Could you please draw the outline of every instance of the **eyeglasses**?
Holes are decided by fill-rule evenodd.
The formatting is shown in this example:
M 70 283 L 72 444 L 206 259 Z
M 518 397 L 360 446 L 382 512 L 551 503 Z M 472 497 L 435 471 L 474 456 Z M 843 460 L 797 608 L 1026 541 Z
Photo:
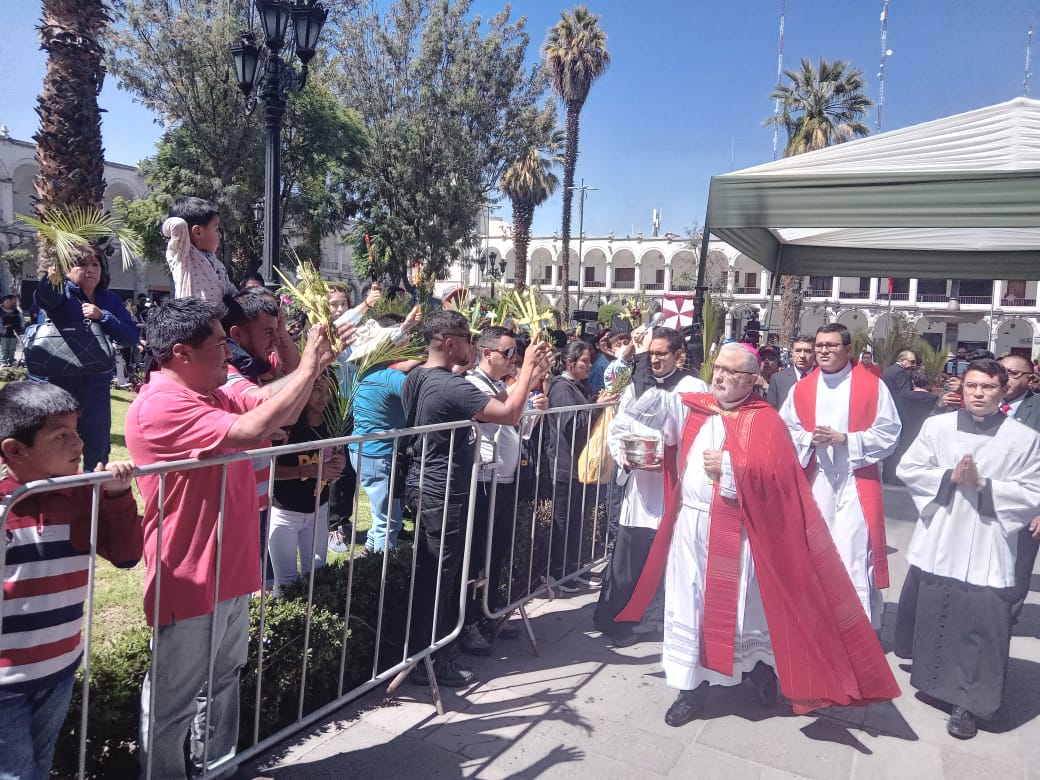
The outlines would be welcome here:
M 814 348 L 817 352 L 830 351 L 836 351 L 845 347 L 846 345 L 839 343 L 835 344 L 829 343 L 815 343 Z
M 490 352 L 496 353 L 507 359 L 513 359 L 516 355 L 518 349 L 514 346 L 506 349 L 499 349 L 485 348 Z
M 963 390 L 969 393 L 972 393 L 978 390 L 982 390 L 984 392 L 990 392 L 1002 389 L 1001 385 L 990 383 L 983 383 L 967 382 L 962 385 Z
M 757 375 L 758 372 L 735 370 L 715 363 L 712 367 L 712 373 L 718 373 L 725 377 L 735 377 L 741 375 Z
M 1006 372 L 1009 377 L 1016 379 L 1026 376 L 1032 376 L 1034 372 L 1026 371 L 1022 371 L 1007 369 Z

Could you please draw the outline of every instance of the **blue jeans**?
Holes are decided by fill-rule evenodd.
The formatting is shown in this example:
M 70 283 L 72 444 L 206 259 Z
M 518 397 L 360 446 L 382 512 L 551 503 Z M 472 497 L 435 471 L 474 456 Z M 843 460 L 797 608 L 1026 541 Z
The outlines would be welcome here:
M 368 550 L 381 551 L 388 546 L 391 550 L 396 547 L 398 534 L 402 526 L 402 507 L 400 499 L 395 499 L 389 504 L 390 512 L 388 518 L 388 504 L 390 497 L 390 480 L 393 455 L 363 455 L 360 471 L 358 467 L 358 453 L 350 449 L 351 464 L 358 473 L 360 483 L 369 499 L 371 516 L 371 525 L 368 531 L 365 545 Z
M 0 780 L 45 780 L 49 777 L 52 760 L 61 727 L 66 717 L 71 697 L 75 675 L 71 671 L 63 679 L 52 685 L 31 693 L 9 693 L 0 691 Z

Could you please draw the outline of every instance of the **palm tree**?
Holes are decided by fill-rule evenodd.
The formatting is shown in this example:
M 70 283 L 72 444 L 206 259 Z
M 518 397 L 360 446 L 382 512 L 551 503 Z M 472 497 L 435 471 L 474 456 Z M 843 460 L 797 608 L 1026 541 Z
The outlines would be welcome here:
M 829 62 L 821 57 L 817 71 L 808 59 L 802 58 L 800 71 L 784 70 L 791 85 L 779 85 L 769 98 L 781 102 L 782 113 L 764 120 L 763 125 L 781 124 L 787 133 L 786 157 L 823 148 L 869 134 L 869 126 L 861 120 L 873 103 L 863 92 L 864 84 L 860 68 L 848 70 L 848 62 L 840 60 Z M 799 319 L 802 299 L 796 276 L 782 276 L 781 281 L 781 344 L 787 344 L 794 337 Z
M 104 0 L 43 0 L 43 17 L 39 28 L 41 47 L 48 55 L 42 93 L 38 97 L 39 128 L 35 136 L 39 170 L 34 180 L 37 213 L 45 219 L 50 211 L 74 205 L 84 208 L 102 208 L 105 185 L 100 111 L 97 102 L 104 76 L 100 38 L 110 20 Z
M 558 160 L 543 155 L 542 151 L 532 147 L 525 155 L 512 162 L 502 175 L 499 186 L 501 191 L 511 200 L 513 211 L 513 237 L 515 252 L 514 285 L 516 290 L 522 290 L 526 285 L 528 250 L 532 222 L 535 208 L 546 201 L 559 184 L 558 177 L 551 171 Z
M 569 319 L 569 251 L 571 208 L 579 139 L 579 116 L 594 81 L 605 72 L 610 62 L 610 56 L 606 48 L 606 35 L 599 26 L 600 16 L 590 13 L 586 5 L 579 5 L 572 12 L 562 11 L 560 21 L 550 29 L 542 50 L 553 90 L 565 105 L 567 118 L 564 166 L 563 212 L 561 229 L 563 258 L 560 283 L 563 291 L 561 312 L 565 320 Z

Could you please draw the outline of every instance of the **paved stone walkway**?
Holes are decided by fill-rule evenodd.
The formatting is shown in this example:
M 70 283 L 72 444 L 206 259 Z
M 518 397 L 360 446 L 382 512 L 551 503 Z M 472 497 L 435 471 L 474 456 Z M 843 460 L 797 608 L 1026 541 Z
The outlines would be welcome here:
M 535 657 L 525 639 L 497 643 L 495 658 L 473 660 L 480 682 L 458 692 L 445 691 L 446 715 L 437 717 L 427 689 L 405 683 L 391 699 L 379 690 L 347 707 L 317 727 L 239 771 L 236 777 L 286 780 L 328 778 L 709 778 L 777 780 L 784 778 L 891 778 L 968 780 L 1040 777 L 1040 597 L 1032 593 L 1014 637 L 1004 709 L 974 740 L 959 742 L 945 734 L 945 713 L 917 699 L 898 658 L 888 655 L 904 694 L 894 702 L 862 708 L 836 708 L 809 716 L 793 716 L 782 700 L 771 712 L 760 709 L 748 684 L 733 689 L 712 689 L 704 718 L 677 729 L 667 726 L 662 718 L 675 693 L 665 686 L 659 662 L 660 643 L 644 642 L 615 652 L 591 626 L 595 592 L 535 604 L 531 619 L 543 654 Z M 913 508 L 903 490 L 889 489 L 885 493 L 894 587 L 888 592 L 883 639 L 890 643 L 895 604 L 906 569 L 905 552 L 913 526 Z

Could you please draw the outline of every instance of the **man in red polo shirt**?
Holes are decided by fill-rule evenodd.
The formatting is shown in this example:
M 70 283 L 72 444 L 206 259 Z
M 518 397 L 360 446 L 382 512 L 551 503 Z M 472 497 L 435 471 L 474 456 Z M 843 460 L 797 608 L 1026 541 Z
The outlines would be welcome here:
M 165 474 L 160 507 L 160 476 L 138 478 L 145 505 L 143 525 L 146 568 L 144 605 L 148 623 L 159 626 L 152 664 L 142 689 L 141 762 L 156 777 L 184 777 L 183 744 L 191 721 L 191 758 L 195 773 L 212 770 L 234 756 L 238 732 L 238 679 L 247 654 L 249 595 L 259 589 L 256 482 L 250 461 L 227 464 L 222 514 L 222 466 L 199 467 Z M 334 359 L 326 331 L 320 325 L 312 328 L 298 369 L 269 397 L 231 394 L 224 389 L 230 355 L 221 321 L 222 309 L 191 297 L 172 300 L 155 310 L 146 325 L 149 344 L 160 365 L 131 406 L 126 419 L 126 443 L 137 466 L 233 453 L 255 447 L 298 418 L 316 378 Z M 208 766 L 202 767 L 206 725 L 209 731 Z M 212 688 L 205 692 L 212 653 Z

